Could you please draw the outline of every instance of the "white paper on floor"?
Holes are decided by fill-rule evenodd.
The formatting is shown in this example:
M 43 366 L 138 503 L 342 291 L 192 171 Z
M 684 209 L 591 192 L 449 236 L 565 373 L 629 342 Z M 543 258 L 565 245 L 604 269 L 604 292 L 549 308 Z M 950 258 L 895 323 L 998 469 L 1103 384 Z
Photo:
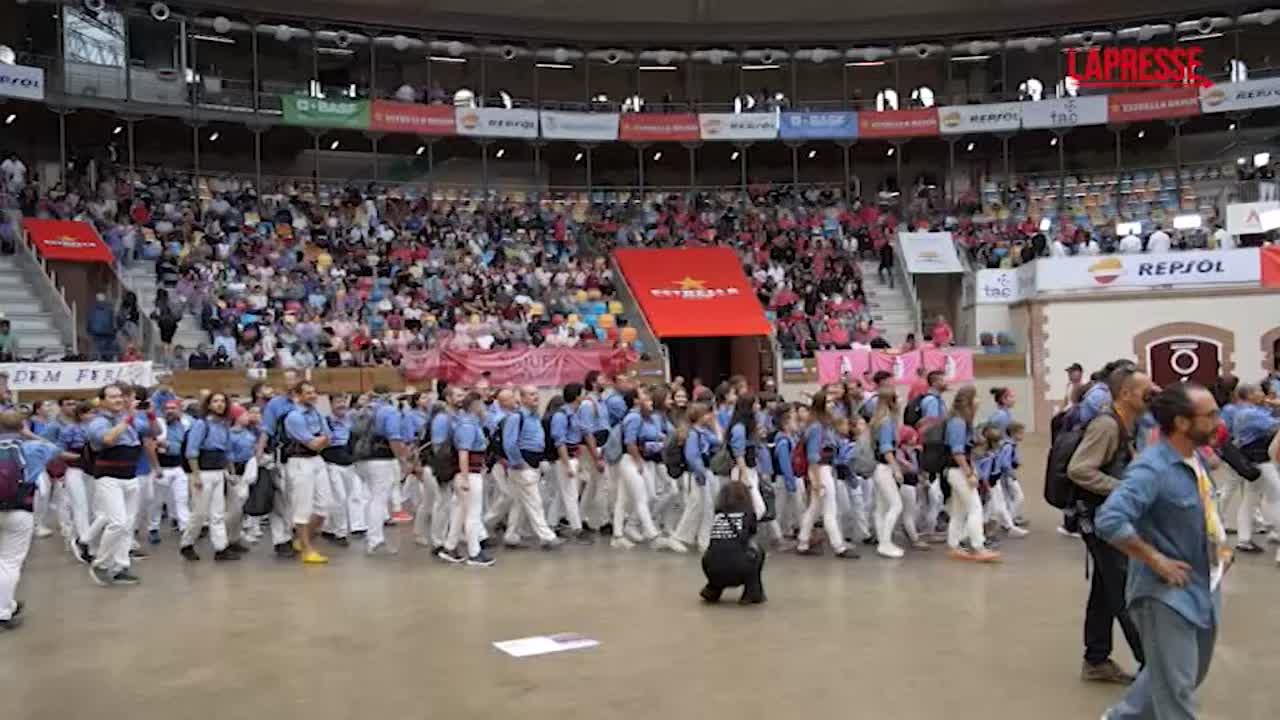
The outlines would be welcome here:
M 552 635 L 542 635 L 492 643 L 494 647 L 513 657 L 526 657 L 593 647 L 599 645 L 599 641 L 594 640 L 577 633 L 559 633 Z

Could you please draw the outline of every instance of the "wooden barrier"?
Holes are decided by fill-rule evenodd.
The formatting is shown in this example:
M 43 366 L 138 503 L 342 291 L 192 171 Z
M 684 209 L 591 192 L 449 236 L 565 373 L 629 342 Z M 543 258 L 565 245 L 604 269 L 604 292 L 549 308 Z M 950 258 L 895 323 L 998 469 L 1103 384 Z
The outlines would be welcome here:
M 1025 353 L 1001 353 L 997 354 L 975 353 L 974 358 L 974 378 L 1011 377 L 1023 377 L 1027 376 L 1026 361 Z

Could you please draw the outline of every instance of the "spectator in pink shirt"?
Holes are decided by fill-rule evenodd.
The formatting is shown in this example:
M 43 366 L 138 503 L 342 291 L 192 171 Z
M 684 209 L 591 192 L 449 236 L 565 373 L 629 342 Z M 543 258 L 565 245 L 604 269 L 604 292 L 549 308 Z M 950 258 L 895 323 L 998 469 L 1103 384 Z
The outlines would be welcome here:
M 930 335 L 932 343 L 939 347 L 943 347 L 951 345 L 953 341 L 953 332 L 951 327 L 943 315 L 938 315 L 931 328 Z

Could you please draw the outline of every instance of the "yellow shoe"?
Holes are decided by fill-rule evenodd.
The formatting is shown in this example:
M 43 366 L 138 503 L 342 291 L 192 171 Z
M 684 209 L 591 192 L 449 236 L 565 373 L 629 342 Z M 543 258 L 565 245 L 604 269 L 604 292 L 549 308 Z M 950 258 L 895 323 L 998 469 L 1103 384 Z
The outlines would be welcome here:
M 305 564 L 325 564 L 329 562 L 329 558 L 313 551 L 301 555 L 301 561 Z

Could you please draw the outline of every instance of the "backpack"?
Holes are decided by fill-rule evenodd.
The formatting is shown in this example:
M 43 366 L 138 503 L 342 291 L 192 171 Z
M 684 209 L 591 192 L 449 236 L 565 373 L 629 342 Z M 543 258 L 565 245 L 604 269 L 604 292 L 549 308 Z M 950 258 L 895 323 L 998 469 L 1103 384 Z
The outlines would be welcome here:
M 670 434 L 661 452 L 661 459 L 666 468 L 669 477 L 678 478 L 685 474 L 688 470 L 687 463 L 684 456 L 684 443 L 680 437 L 679 431 Z M 685 441 L 688 437 L 688 433 L 695 431 L 689 430 L 685 435 Z
M 0 439 L 0 510 L 18 510 L 30 512 L 33 510 L 37 484 L 27 481 L 25 471 L 25 460 L 22 453 L 21 441 L 14 438 Z
M 854 444 L 855 449 L 851 464 L 853 472 L 860 477 L 869 478 L 874 474 L 878 461 L 873 447 L 874 443 L 869 434 L 864 434 L 864 437 L 860 438 Z
M 505 428 L 507 423 L 514 418 L 518 418 L 519 426 L 517 434 L 522 430 L 524 414 L 518 411 L 516 413 L 506 415 L 497 425 L 489 440 L 486 452 L 486 464 L 490 466 L 506 459 L 504 444 Z
M 1078 489 L 1068 475 L 1068 468 L 1072 458 L 1080 444 L 1088 426 L 1093 422 L 1092 418 L 1088 423 L 1078 424 L 1060 429 L 1052 441 L 1046 462 L 1044 495 L 1046 502 L 1057 509 L 1065 509 L 1073 504 L 1078 494 Z M 1130 440 L 1122 425 L 1120 426 L 1121 438 L 1117 455 L 1123 454 Z M 1103 470 L 1110 470 L 1109 466 L 1114 464 L 1116 458 L 1108 458 Z
M 609 464 L 615 464 L 619 462 L 625 452 L 621 424 L 609 428 L 608 437 L 602 448 L 604 460 Z
M 350 431 L 351 445 L 354 459 L 358 461 L 366 460 L 373 457 L 374 427 L 374 421 L 376 412 L 371 409 L 366 409 L 353 414 Z
M 250 485 L 248 494 L 243 507 L 243 514 L 250 517 L 260 517 L 268 515 L 272 512 L 274 503 L 276 470 L 271 468 L 259 467 L 255 481 Z
M 905 407 L 903 415 L 903 421 L 905 425 L 913 427 L 917 426 L 923 418 L 922 401 L 927 395 L 927 393 L 916 396 Z
M 555 463 L 559 458 L 558 448 L 552 436 L 551 427 L 551 423 L 553 416 L 561 411 L 555 413 L 549 414 L 542 418 L 541 422 L 544 433 L 544 456 L 548 462 Z
M 952 465 L 951 451 L 947 446 L 945 439 L 945 421 L 932 423 L 925 431 L 922 440 L 923 447 L 920 456 L 920 468 L 921 472 L 932 475 L 937 475 Z

